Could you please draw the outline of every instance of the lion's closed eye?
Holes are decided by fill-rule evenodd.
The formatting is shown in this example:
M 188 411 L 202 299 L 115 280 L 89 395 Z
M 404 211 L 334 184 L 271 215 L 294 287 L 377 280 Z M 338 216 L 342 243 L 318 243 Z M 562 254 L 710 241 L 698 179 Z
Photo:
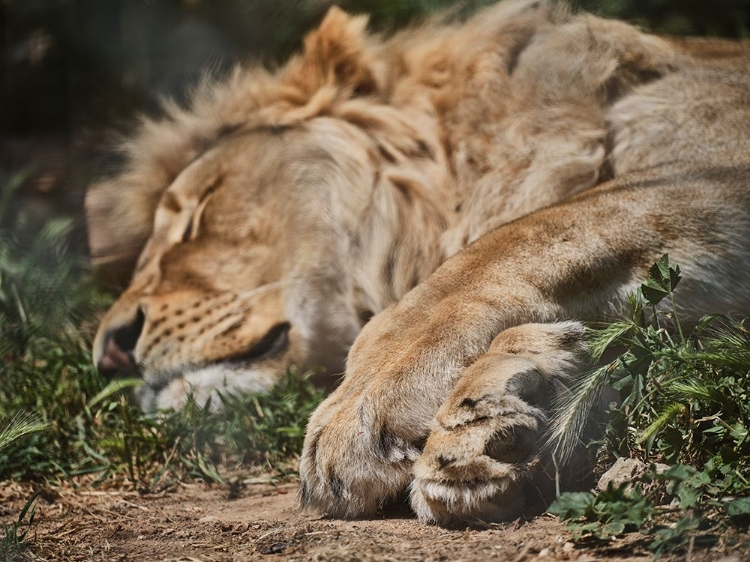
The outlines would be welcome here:
M 278 354 L 284 351 L 289 346 L 289 331 L 292 325 L 287 322 L 282 322 L 271 327 L 268 332 L 249 349 L 245 352 L 229 359 L 234 362 L 247 362 L 256 361 L 260 359 Z

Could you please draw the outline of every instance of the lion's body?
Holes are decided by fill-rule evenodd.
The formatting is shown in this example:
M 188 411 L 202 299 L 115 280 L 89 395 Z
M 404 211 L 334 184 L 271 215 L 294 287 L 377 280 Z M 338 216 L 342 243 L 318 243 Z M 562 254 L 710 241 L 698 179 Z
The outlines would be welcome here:
M 144 407 L 178 406 L 191 390 L 204 399 L 215 391 L 264 390 L 288 364 L 322 365 L 340 373 L 348 348 L 366 323 L 349 356 L 345 380 L 313 416 L 301 466 L 303 503 L 337 514 L 366 514 L 412 482 L 412 504 L 421 518 L 444 521 L 457 517 L 505 517 L 522 509 L 520 490 L 552 386 L 569 384 L 580 365 L 580 324 L 555 321 L 599 319 L 616 314 L 653 261 L 666 251 L 684 269 L 683 312 L 750 312 L 750 68 L 747 46 L 720 42 L 671 42 L 642 33 L 629 26 L 528 2 L 505 2 L 460 25 L 431 24 L 382 41 L 364 34 L 364 21 L 333 10 L 306 42 L 306 50 L 274 75 L 258 70 L 240 72 L 225 85 L 209 87 L 188 110 L 172 109 L 164 122 L 147 122 L 128 146 L 131 164 L 124 174 L 92 191 L 88 202 L 94 252 L 125 260 L 145 244 L 131 285 L 103 321 L 94 351 L 102 368 L 128 367 L 130 351 L 149 385 L 143 397 Z

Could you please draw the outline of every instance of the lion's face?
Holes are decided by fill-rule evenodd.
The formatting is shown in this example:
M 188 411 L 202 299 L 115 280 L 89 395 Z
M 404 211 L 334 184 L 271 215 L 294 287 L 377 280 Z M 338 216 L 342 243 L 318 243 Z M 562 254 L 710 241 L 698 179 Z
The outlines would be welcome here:
M 155 212 L 153 231 L 140 256 L 131 284 L 103 319 L 95 341 L 94 358 L 102 371 L 137 367 L 147 384 L 140 397 L 144 408 L 179 406 L 190 392 L 203 401 L 216 389 L 234 392 L 266 391 L 289 365 L 318 366 L 334 372 L 342 370 L 346 351 L 362 324 L 348 299 L 347 264 L 349 229 L 353 229 L 359 200 L 366 202 L 367 160 L 348 148 L 352 141 L 334 120 L 322 118 L 297 129 L 279 130 L 268 129 L 230 133 L 190 163 L 163 193 Z

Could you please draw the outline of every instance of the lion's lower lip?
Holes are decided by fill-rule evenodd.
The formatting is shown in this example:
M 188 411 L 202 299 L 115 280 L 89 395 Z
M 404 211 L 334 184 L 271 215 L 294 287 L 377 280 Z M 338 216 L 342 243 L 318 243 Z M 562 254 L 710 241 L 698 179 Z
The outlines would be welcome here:
M 183 378 L 183 372 L 177 372 L 171 373 L 169 372 L 156 372 L 148 374 L 142 373 L 141 375 L 145 383 L 145 386 L 153 392 L 157 394 L 165 389 L 177 379 Z

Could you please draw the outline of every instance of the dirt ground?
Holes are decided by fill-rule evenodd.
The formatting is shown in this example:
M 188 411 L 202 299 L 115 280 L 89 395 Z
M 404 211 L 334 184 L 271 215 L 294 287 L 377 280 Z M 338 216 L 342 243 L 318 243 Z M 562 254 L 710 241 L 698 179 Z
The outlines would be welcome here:
M 564 528 L 552 516 L 544 515 L 527 522 L 515 522 L 483 529 L 451 530 L 420 524 L 406 510 L 366 520 L 340 521 L 298 511 L 296 501 L 297 484 L 293 480 L 271 485 L 265 478 L 256 478 L 239 486 L 182 484 L 163 494 L 140 494 L 136 491 L 53 488 L 44 490 L 38 502 L 35 524 L 27 539 L 33 545 L 28 553 L 31 560 L 60 561 L 129 561 L 222 562 L 252 560 L 283 561 L 483 561 L 575 560 L 580 562 L 598 560 L 645 561 L 653 559 L 641 543 L 621 541 L 607 548 L 573 546 Z M 31 492 L 28 485 L 0 483 L 0 524 L 13 521 Z M 750 554 L 724 545 L 720 550 L 697 552 L 669 559 L 674 560 L 739 562 L 750 559 Z

